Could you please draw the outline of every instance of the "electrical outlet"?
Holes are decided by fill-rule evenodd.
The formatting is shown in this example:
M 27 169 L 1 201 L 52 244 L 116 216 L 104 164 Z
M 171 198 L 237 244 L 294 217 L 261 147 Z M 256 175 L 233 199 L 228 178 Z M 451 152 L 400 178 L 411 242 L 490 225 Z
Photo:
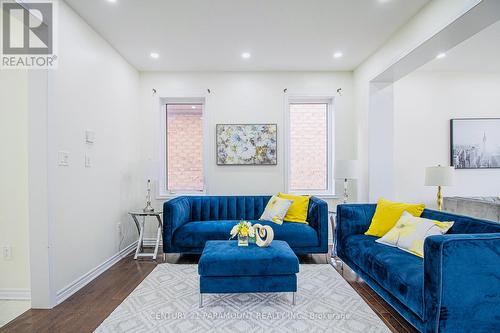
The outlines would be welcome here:
M 3 256 L 4 260 L 12 260 L 12 247 L 10 246 L 4 246 L 3 249 Z
M 61 166 L 69 166 L 69 152 L 65 151 L 59 151 L 58 154 L 58 165 Z

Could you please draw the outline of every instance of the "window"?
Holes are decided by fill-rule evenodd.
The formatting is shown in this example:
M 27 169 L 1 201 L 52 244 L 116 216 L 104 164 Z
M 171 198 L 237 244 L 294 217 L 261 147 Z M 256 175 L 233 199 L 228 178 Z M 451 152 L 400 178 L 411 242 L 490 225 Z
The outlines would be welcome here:
M 333 139 L 333 125 L 332 106 L 331 99 L 298 99 L 289 101 L 288 106 L 288 191 L 292 192 L 312 194 L 334 194 L 334 190 L 332 173 Z
M 201 192 L 204 191 L 204 124 L 203 120 L 204 104 L 200 102 L 193 103 L 166 103 L 166 133 L 165 137 L 166 141 L 166 166 L 165 170 L 166 174 L 166 192 L 170 194 L 177 193 Z

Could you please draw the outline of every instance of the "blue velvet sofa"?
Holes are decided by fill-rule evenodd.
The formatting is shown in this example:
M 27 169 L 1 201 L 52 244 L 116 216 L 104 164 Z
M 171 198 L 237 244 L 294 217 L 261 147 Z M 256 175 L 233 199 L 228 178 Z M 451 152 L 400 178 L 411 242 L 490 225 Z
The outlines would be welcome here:
M 373 289 L 410 323 L 421 332 L 498 332 L 500 328 L 500 223 L 425 209 L 421 217 L 443 221 L 455 221 L 454 225 L 446 235 L 428 237 L 424 244 L 424 260 L 399 249 L 374 242 L 378 238 L 364 235 L 369 226 L 376 208 L 376 204 L 349 204 L 337 206 L 337 226 L 335 234 L 336 252 L 339 258 L 357 273 Z
M 321 253 L 328 253 L 328 210 L 326 202 L 315 197 L 311 197 L 308 209 L 307 224 L 289 222 L 285 222 L 281 225 L 271 222 L 258 220 L 271 196 L 180 196 L 164 203 L 163 218 L 164 223 L 163 236 L 163 252 L 168 253 L 201 253 L 207 240 L 229 240 L 231 228 L 242 219 L 255 223 L 272 226 L 274 233 L 274 239 L 286 241 L 296 254 Z

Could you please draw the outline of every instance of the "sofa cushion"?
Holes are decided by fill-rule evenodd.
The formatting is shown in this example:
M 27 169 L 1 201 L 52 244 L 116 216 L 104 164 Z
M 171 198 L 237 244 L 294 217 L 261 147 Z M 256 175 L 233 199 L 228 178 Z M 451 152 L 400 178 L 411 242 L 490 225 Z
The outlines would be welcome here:
M 221 277 L 240 276 L 260 276 L 283 275 L 294 274 L 299 271 L 299 263 L 298 259 L 287 243 L 283 241 L 273 241 L 269 247 L 261 248 L 252 243 L 247 247 L 239 247 L 236 241 L 208 241 L 205 247 L 202 255 L 199 261 L 198 270 L 200 276 L 217 276 Z
M 202 221 L 188 222 L 176 229 L 173 236 L 175 244 L 181 247 L 188 248 L 204 248 L 206 240 L 229 240 L 231 228 L 239 222 L 239 220 L 219 220 L 217 221 Z M 262 225 L 269 225 L 273 228 L 275 240 L 285 240 L 292 248 L 318 246 L 319 242 L 317 233 L 315 229 L 308 225 L 295 223 L 285 222 L 281 225 L 278 225 L 269 221 L 249 220 L 253 224 L 258 223 Z
M 376 237 L 364 235 L 351 235 L 346 238 L 343 245 L 343 251 L 350 260 L 388 292 L 404 304 L 419 317 L 423 319 L 423 284 L 424 280 L 423 276 L 424 272 L 422 259 L 399 249 L 375 242 Z

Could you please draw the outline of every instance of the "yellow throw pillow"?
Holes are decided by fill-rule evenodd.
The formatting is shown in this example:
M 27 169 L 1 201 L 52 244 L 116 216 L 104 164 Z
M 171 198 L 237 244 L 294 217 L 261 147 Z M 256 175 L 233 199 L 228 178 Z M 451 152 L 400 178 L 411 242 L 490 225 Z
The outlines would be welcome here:
M 377 206 L 369 228 L 364 234 L 379 237 L 384 236 L 396 223 L 405 211 L 416 217 L 420 217 L 425 207 L 425 204 L 411 204 L 394 202 L 384 199 L 378 199 Z
M 376 242 L 395 247 L 420 257 L 423 258 L 424 254 L 423 250 L 425 238 L 434 235 L 443 235 L 453 226 L 454 222 L 445 222 L 427 219 L 419 217 L 415 217 L 405 211 L 394 227 L 381 238 L 377 239 Z
M 285 221 L 292 222 L 303 223 L 307 224 L 307 216 L 309 201 L 310 196 L 300 196 L 281 193 L 278 193 L 278 197 L 285 199 L 292 200 L 293 202 L 289 208 L 284 218 Z

